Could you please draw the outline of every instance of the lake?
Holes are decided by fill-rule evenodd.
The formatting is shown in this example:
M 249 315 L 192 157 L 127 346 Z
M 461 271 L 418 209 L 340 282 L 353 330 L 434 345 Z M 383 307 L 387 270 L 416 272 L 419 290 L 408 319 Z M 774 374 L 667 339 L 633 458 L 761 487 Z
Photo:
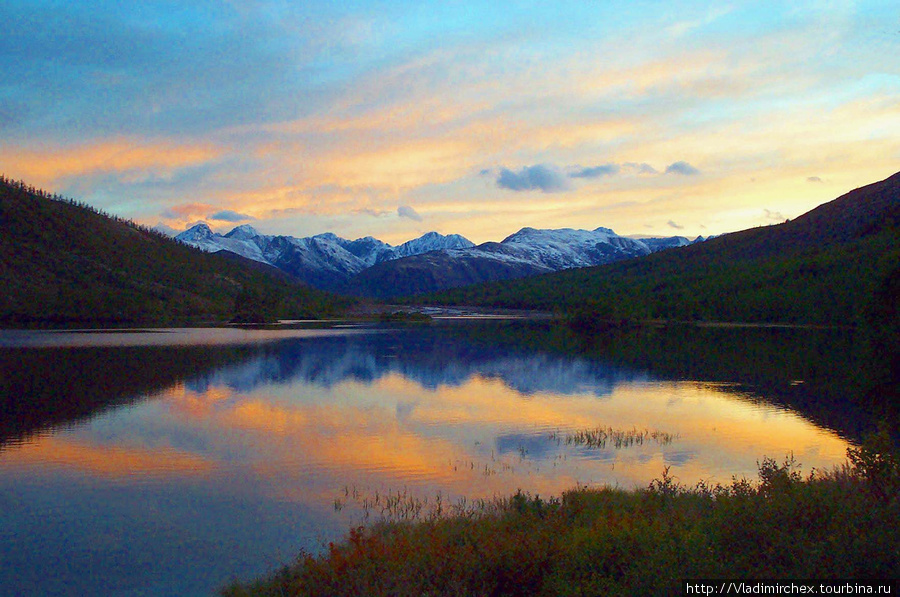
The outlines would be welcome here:
M 401 493 L 423 499 L 492 498 L 520 490 L 549 497 L 581 484 L 644 487 L 666 470 L 683 484 L 730 482 L 733 476 L 756 479 L 758 461 L 767 456 L 781 460 L 792 453 L 804 473 L 844 462 L 847 448 L 873 423 L 843 395 L 854 370 L 852 333 L 816 330 L 683 328 L 630 330 L 581 339 L 546 322 L 448 320 L 422 326 L 283 327 L 267 329 L 184 329 L 96 332 L 0 332 L 2 423 L 0 427 L 0 586 L 13 595 L 208 595 L 232 579 L 256 577 L 292 560 L 301 549 L 315 552 L 379 510 L 374 498 Z

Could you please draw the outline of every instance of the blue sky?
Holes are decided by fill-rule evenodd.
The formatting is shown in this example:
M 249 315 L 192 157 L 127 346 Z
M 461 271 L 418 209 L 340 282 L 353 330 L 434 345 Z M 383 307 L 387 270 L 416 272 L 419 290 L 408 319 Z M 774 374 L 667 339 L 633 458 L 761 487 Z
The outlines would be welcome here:
M 430 230 L 462 234 L 476 241 L 499 240 L 524 226 L 588 228 L 609 227 L 624 235 L 713 234 L 774 223 L 800 214 L 851 189 L 900 171 L 900 8 L 890 2 L 572 2 L 228 2 L 6 2 L 0 5 L 0 172 L 149 225 L 161 222 L 178 229 L 202 219 L 221 231 L 246 222 L 265 232 L 301 236 L 331 231 L 351 239 L 368 234 L 396 244 Z

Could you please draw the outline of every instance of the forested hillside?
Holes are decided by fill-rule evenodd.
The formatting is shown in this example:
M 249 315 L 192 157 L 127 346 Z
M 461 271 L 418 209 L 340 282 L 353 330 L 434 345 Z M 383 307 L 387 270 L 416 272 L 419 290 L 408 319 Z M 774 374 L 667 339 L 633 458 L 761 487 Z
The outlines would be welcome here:
M 284 277 L 217 255 L 209 255 L 126 220 L 105 215 L 88 206 L 0 177 L 0 322 L 4 325 L 64 324 L 157 323 L 269 319 L 275 317 L 316 317 L 344 308 L 346 301 L 312 289 Z
M 867 317 L 895 313 L 898 300 L 895 281 L 900 267 L 900 238 L 897 227 L 900 216 L 900 173 L 885 180 L 863 187 L 783 224 L 729 234 L 701 243 L 606 266 L 568 271 L 521 280 L 481 285 L 420 297 L 423 302 L 557 310 L 592 318 L 617 319 L 661 319 L 842 325 L 862 322 Z

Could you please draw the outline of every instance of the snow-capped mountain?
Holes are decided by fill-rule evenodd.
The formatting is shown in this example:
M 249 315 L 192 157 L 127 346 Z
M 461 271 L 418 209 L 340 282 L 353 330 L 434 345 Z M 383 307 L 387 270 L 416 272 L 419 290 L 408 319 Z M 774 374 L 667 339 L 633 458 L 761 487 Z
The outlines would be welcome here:
M 489 242 L 473 247 L 458 249 L 444 249 L 382 263 L 362 271 L 349 281 L 348 291 L 357 294 L 381 297 L 422 293 L 490 281 L 518 278 L 572 268 L 594 266 L 646 255 L 656 251 L 691 244 L 686 237 L 635 239 L 618 235 L 610 229 L 601 227 L 594 230 L 553 229 L 547 230 L 524 228 L 500 242 Z
M 201 222 L 174 237 L 180 241 L 208 252 L 228 251 L 250 259 L 274 266 L 316 287 L 332 290 L 345 290 L 344 285 L 350 277 L 378 263 L 419 254 L 428 251 L 475 246 L 472 242 L 459 235 L 444 236 L 435 232 L 430 232 L 419 238 L 394 247 L 370 236 L 350 241 L 329 233 L 302 238 L 261 234 L 250 225 L 240 225 L 224 235 L 212 231 L 206 223 Z
M 460 235 L 456 234 L 452 234 L 444 236 L 436 232 L 429 232 L 419 238 L 408 241 L 398 246 L 396 249 L 398 257 L 406 257 L 420 254 L 435 250 L 456 249 L 463 249 L 476 246 L 472 242 Z
M 691 244 L 686 237 L 639 239 L 620 236 L 608 228 L 590 230 L 524 228 L 500 242 L 488 242 L 477 246 L 460 235 L 431 232 L 395 247 L 369 236 L 351 241 L 329 233 L 304 238 L 264 235 L 248 225 L 241 225 L 224 235 L 214 232 L 202 221 L 175 237 L 179 240 L 209 252 L 226 251 L 273 266 L 316 287 L 342 292 L 382 297 L 430 291 L 487 281 L 508 279 L 578 267 L 587 267 L 650 254 L 658 250 Z
M 524 228 L 497 244 L 491 244 L 481 249 L 497 256 L 504 255 L 513 256 L 547 268 L 553 271 L 575 267 L 586 267 L 626 258 L 647 255 L 653 251 L 644 243 L 631 238 L 619 236 L 607 228 L 598 228 L 592 231 L 567 229 L 542 230 L 531 228 Z
M 706 240 L 704 237 L 697 237 L 693 241 L 683 236 L 675 236 L 673 237 L 660 237 L 640 238 L 639 240 L 650 248 L 651 252 L 655 252 L 661 250 L 689 245 L 698 242 Z

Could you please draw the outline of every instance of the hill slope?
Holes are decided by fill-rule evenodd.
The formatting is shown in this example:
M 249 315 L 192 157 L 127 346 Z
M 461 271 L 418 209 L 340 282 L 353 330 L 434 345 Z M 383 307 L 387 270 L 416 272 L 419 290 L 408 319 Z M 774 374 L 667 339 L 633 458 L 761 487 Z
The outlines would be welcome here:
M 169 322 L 195 320 L 228 320 L 238 314 L 250 319 L 261 311 L 274 316 L 307 317 L 330 312 L 340 307 L 335 298 L 229 258 L 204 253 L 132 223 L 104 215 L 92 209 L 3 178 L 0 182 L 0 324 L 59 323 Z
M 853 323 L 874 307 L 875 300 L 896 304 L 897 296 L 883 289 L 900 263 L 900 246 L 897 223 L 900 218 L 900 172 L 883 181 L 856 190 L 784 224 L 725 235 L 700 243 L 609 265 L 561 272 L 523 280 L 482 285 L 425 296 L 427 302 L 573 311 L 586 308 L 596 316 L 613 318 L 668 319 L 831 324 Z

